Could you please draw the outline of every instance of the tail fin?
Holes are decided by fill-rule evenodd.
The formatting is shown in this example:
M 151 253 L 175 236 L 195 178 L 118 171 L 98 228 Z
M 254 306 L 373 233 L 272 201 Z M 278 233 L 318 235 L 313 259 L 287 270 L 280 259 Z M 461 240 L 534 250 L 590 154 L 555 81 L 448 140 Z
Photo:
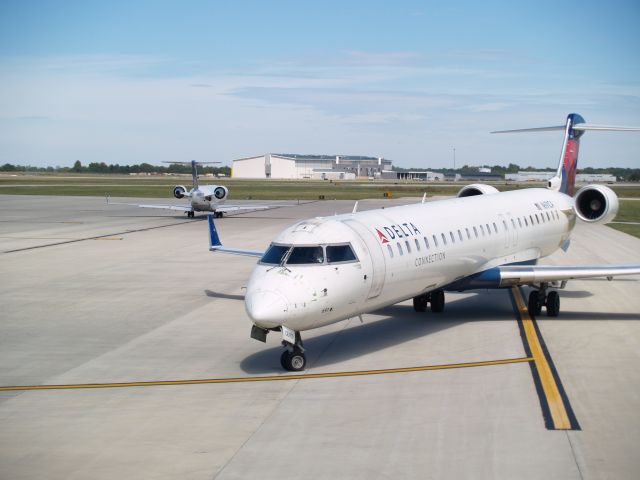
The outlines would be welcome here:
M 189 161 L 191 162 L 173 161 L 163 161 L 163 163 L 166 163 L 180 165 L 191 165 L 192 181 L 192 188 L 194 191 L 198 189 L 198 185 L 197 164 L 216 164 L 222 162 L 216 161 L 199 162 L 194 160 Z
M 490 132 L 493 133 L 509 133 L 534 132 L 564 130 L 565 134 L 559 164 L 555 176 L 549 180 L 548 188 L 557 191 L 573 196 L 575 188 L 575 180 L 578 158 L 580 138 L 586 130 L 609 131 L 640 131 L 639 127 L 626 127 L 595 125 L 586 124 L 583 118 L 578 114 L 572 113 L 567 116 L 566 124 L 557 126 L 498 131 Z

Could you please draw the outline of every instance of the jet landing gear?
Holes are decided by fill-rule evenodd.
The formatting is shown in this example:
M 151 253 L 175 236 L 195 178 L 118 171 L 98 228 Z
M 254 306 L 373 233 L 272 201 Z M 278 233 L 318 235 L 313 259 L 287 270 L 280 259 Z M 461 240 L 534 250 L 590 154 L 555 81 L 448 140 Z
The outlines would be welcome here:
M 545 305 L 547 316 L 552 317 L 558 317 L 560 310 L 560 300 L 558 292 L 554 290 L 547 292 L 549 284 L 545 282 L 540 284 L 539 288 L 531 291 L 528 300 L 528 312 L 531 317 L 534 318 L 542 313 L 542 307 Z
M 293 331 L 287 328 L 288 332 L 284 331 L 285 327 L 283 327 L 283 339 L 282 343 L 286 350 L 282 354 L 280 359 L 282 367 L 286 370 L 296 372 L 304 370 L 306 366 L 306 358 L 300 333 L 296 331 L 294 335 L 295 337 L 295 344 L 290 343 L 289 335 L 293 333 Z
M 427 304 L 431 303 L 431 311 L 436 313 L 440 313 L 444 310 L 445 302 L 445 296 L 443 290 L 436 290 L 431 292 L 423 294 L 413 298 L 413 304 L 415 312 L 425 312 L 426 310 Z
M 217 218 L 223 218 L 224 214 L 224 212 L 217 211 L 215 212 L 214 213 L 214 217 Z
M 195 214 L 195 212 L 193 211 L 187 211 L 186 213 L 188 218 L 194 218 Z

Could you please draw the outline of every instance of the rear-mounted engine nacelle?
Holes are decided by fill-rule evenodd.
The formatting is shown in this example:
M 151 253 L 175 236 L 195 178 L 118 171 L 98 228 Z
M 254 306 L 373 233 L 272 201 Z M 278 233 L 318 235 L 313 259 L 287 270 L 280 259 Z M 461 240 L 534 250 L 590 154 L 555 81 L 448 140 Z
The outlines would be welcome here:
M 464 187 L 458 192 L 457 196 L 458 198 L 474 196 L 479 195 L 499 193 L 499 191 L 494 187 L 489 185 L 483 184 L 472 184 Z
M 178 199 L 182 199 L 185 196 L 186 190 L 185 186 L 179 185 L 174 187 L 173 193 L 174 197 Z
M 228 193 L 228 189 L 223 186 L 219 186 L 214 189 L 214 195 L 216 199 L 220 200 L 225 199 Z
M 613 220 L 618 212 L 619 206 L 618 198 L 615 192 L 608 187 L 601 185 L 588 185 L 581 188 L 574 197 L 574 207 L 577 215 L 583 222 L 604 224 Z

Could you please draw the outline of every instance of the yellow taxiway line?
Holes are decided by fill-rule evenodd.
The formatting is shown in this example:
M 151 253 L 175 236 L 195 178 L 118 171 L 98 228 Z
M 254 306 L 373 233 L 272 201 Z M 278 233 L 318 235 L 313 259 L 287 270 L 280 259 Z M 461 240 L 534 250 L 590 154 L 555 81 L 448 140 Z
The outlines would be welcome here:
M 555 430 L 570 430 L 572 427 L 564 402 L 548 361 L 545 355 L 535 328 L 534 321 L 529 315 L 527 307 L 520 291 L 518 287 L 513 287 L 512 292 L 521 318 L 526 339 L 530 349 L 534 364 L 537 369 L 541 384 L 549 409 Z
M 359 371 L 299 374 L 270 376 L 237 377 L 233 378 L 205 379 L 179 380 L 152 381 L 106 383 L 69 384 L 63 385 L 41 385 L 19 386 L 0 386 L 0 391 L 54 390 L 69 389 L 109 388 L 124 387 L 164 386 L 181 385 L 210 384 L 235 383 L 273 381 L 296 380 L 345 377 L 386 374 L 415 372 L 475 367 L 522 363 L 534 361 L 532 357 L 510 359 L 438 365 Z

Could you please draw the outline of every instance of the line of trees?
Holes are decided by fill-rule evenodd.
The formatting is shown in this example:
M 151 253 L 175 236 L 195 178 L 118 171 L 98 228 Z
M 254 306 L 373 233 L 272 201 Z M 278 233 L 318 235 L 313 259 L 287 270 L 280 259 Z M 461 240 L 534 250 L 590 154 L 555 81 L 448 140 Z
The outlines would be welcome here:
M 479 168 L 489 168 L 494 173 L 503 175 L 509 173 L 517 173 L 520 171 L 544 171 L 555 172 L 556 168 L 536 168 L 531 166 L 525 167 L 521 167 L 516 164 L 510 163 L 507 167 L 499 165 L 488 166 L 484 164 L 482 167 L 465 165 L 456 170 L 448 168 L 440 169 L 434 168 L 428 170 L 440 173 L 448 174 L 477 172 Z M 640 182 L 640 168 L 620 168 L 616 167 L 598 168 L 587 167 L 582 169 L 578 168 L 577 172 L 584 174 L 608 174 L 615 175 L 619 180 L 633 182 Z M 393 171 L 404 171 L 417 170 L 416 168 L 408 169 L 393 166 Z
M 0 167 L 0 171 L 5 172 L 29 172 L 52 173 L 81 173 L 104 174 L 136 174 L 140 173 L 157 174 L 173 173 L 176 174 L 191 174 L 191 165 L 173 164 L 166 166 L 159 166 L 146 163 L 131 165 L 107 164 L 103 162 L 92 162 L 85 166 L 78 159 L 72 167 L 39 167 L 15 165 L 6 163 Z M 204 166 L 198 166 L 199 174 L 230 175 L 231 170 L 229 166 L 218 167 Z

